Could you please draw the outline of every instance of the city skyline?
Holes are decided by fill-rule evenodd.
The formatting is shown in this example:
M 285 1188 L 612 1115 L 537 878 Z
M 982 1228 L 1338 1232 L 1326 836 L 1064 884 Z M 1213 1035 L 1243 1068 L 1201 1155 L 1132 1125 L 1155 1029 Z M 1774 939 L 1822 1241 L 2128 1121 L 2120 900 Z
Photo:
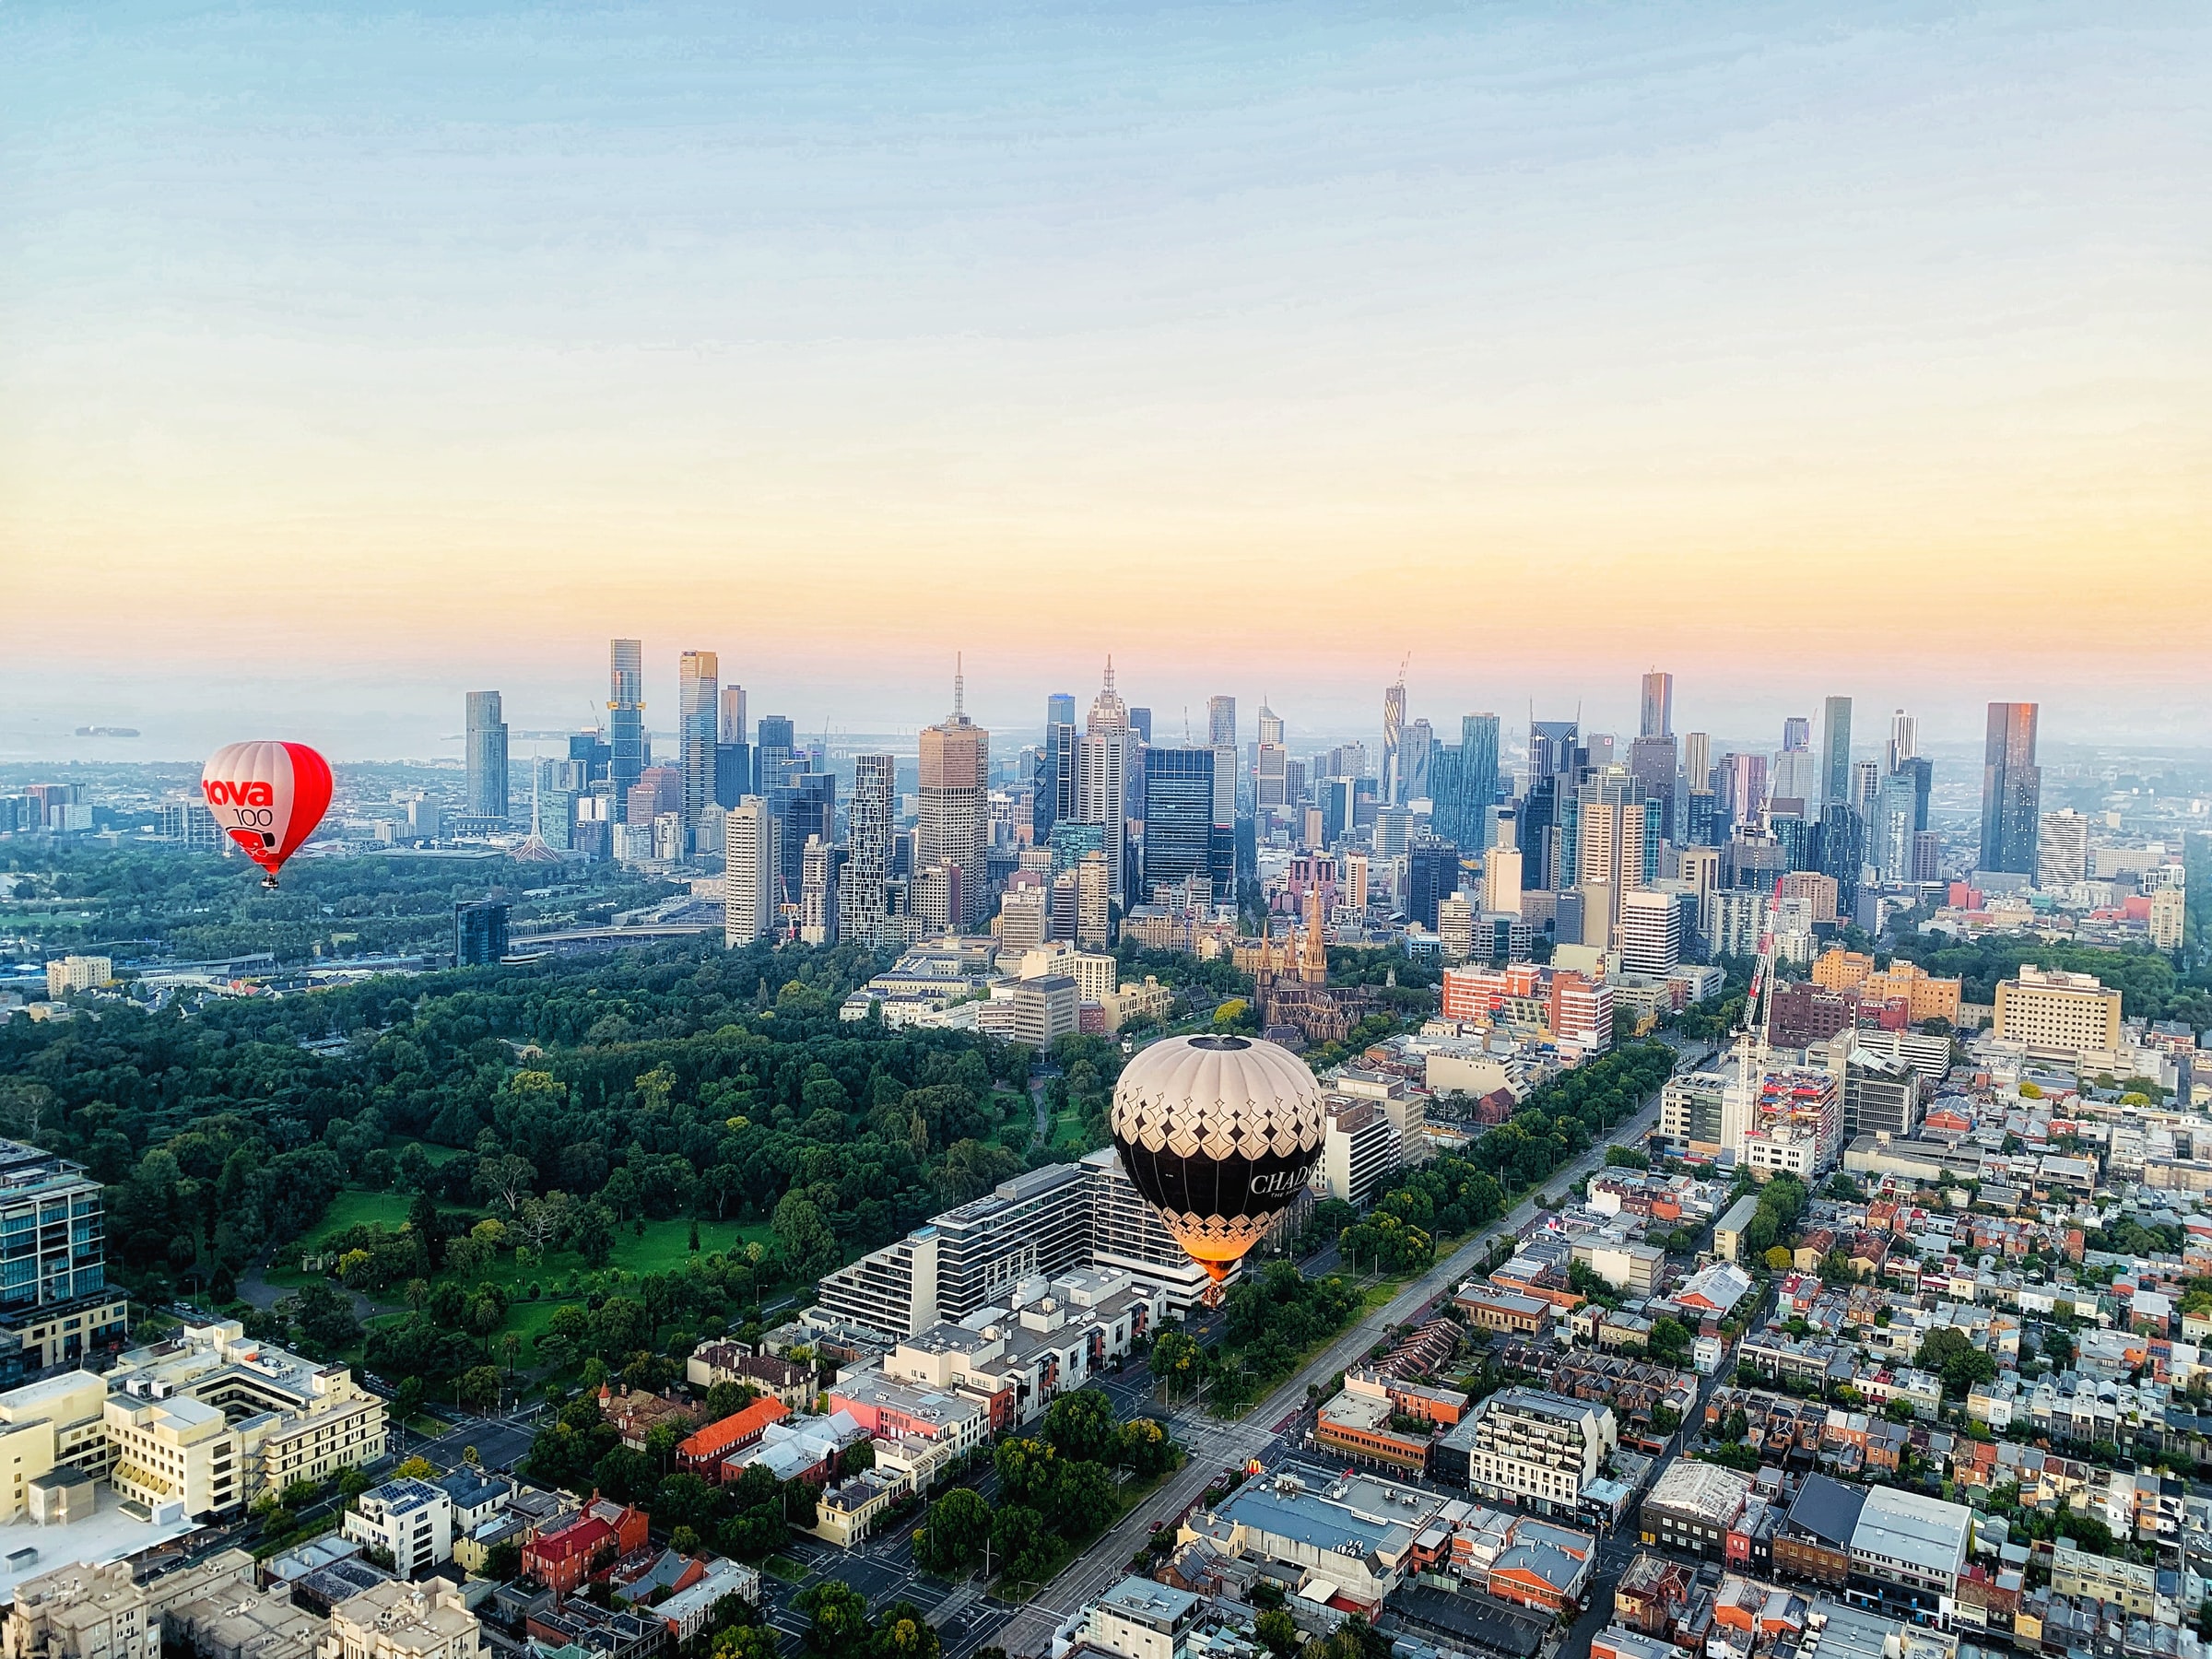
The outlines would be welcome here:
M 228 711 L 276 705 L 335 734 L 368 703 L 417 735 L 447 733 L 445 675 L 500 688 L 524 724 L 566 724 L 574 664 L 617 624 L 664 657 L 695 644 L 819 715 L 918 726 L 935 716 L 942 660 L 965 650 L 989 721 L 1111 650 L 1166 710 L 1222 689 L 1171 673 L 1202 658 L 1248 699 L 1303 683 L 1359 711 L 1410 650 L 1414 692 L 1477 707 L 1626 681 L 1655 657 L 1722 697 L 1711 727 L 1845 684 L 1962 728 L 1990 695 L 2082 709 L 2083 734 L 2190 735 L 2180 704 L 2203 693 L 2210 333 L 2195 275 L 2207 209 L 2186 157 L 2206 20 L 2181 6 L 1959 17 L 1906 5 L 1839 21 L 1707 6 L 1663 19 L 1510 8 L 1416 20 L 1307 9 L 1171 12 L 1142 31 L 1077 10 L 885 24 L 694 14 L 663 35 L 632 14 L 494 14 L 478 28 L 334 15 L 166 19 L 159 53 L 119 14 L 11 19 L 8 58 L 36 66 L 0 135 L 12 163 L 0 384 L 0 535 L 23 629 L 9 733 L 191 716 L 197 747 Z M 1142 638 L 1104 607 L 1040 603 L 1085 581 L 1148 604 Z M 1570 594 L 1572 626 L 1530 624 Z M 264 65 L 344 64 L 294 78 Z

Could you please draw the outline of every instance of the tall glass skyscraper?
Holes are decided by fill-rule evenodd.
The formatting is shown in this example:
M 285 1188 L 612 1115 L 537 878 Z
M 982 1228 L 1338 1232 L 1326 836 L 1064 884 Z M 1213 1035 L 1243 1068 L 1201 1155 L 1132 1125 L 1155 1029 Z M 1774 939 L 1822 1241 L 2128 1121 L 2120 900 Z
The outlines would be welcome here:
M 712 651 L 684 652 L 679 660 L 678 766 L 683 777 L 683 818 L 687 833 L 698 830 L 706 806 L 716 800 L 716 752 L 720 721 L 718 703 L 718 655 Z
M 1214 850 L 1218 839 L 1233 853 L 1233 843 L 1216 836 L 1214 806 L 1215 749 L 1208 747 L 1155 747 L 1147 752 L 1145 774 L 1145 830 L 1142 853 L 1141 899 L 1149 900 L 1156 887 L 1182 881 L 1194 875 L 1206 877 L 1219 890 L 1234 872 L 1218 867 Z
M 645 764 L 642 688 L 642 656 L 641 641 L 618 639 L 610 641 L 610 656 L 608 712 L 613 821 L 624 822 L 629 791 L 639 780 Z
M 2037 759 L 2037 703 L 1989 703 L 1987 711 L 1980 867 L 1983 869 L 2033 876 L 2037 871 L 2041 773 Z
M 1852 797 L 1851 752 L 1852 732 L 1852 699 L 1831 695 L 1824 702 L 1822 764 L 1822 804 L 1850 804 Z
M 500 691 L 467 692 L 465 701 L 465 756 L 468 810 L 472 816 L 505 819 L 509 813 L 509 730 L 503 720 Z
M 1493 712 L 1478 712 L 1464 715 L 1459 750 L 1459 785 L 1461 804 L 1455 842 L 1462 848 L 1488 849 L 1494 834 L 1490 810 L 1499 803 L 1500 718 Z
M 853 791 L 848 807 L 849 858 L 838 888 L 841 937 L 872 945 L 881 944 L 887 913 L 886 883 L 889 866 L 895 792 L 896 760 L 887 754 L 865 754 L 855 757 Z

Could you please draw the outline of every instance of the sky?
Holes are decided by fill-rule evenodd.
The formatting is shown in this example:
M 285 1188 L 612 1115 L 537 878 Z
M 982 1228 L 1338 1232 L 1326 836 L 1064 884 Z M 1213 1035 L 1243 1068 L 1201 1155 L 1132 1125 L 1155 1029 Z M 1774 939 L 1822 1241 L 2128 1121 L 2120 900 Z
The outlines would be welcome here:
M 1761 733 L 1832 690 L 1919 710 L 1931 737 L 1971 737 L 1991 698 L 2041 700 L 2046 734 L 2200 736 L 2212 654 L 2212 13 L 2200 5 L 1143 5 L 206 6 L 116 3 L 0 8 L 0 753 L 44 751 L 77 723 L 132 724 L 165 754 L 244 735 L 298 735 L 359 756 L 436 753 L 470 688 L 500 687 L 518 725 L 571 726 L 603 693 L 608 635 L 646 641 L 650 698 L 671 715 L 677 653 L 697 646 L 801 726 L 887 731 L 941 714 L 957 652 L 980 719 L 1033 728 L 1047 689 L 1091 690 L 1105 655 L 1163 722 L 1224 690 L 1319 732 L 1371 725 L 1403 660 L 1415 714 L 1583 703 L 1591 725 L 1625 724 L 1644 667 L 1677 673 L 1677 726 Z

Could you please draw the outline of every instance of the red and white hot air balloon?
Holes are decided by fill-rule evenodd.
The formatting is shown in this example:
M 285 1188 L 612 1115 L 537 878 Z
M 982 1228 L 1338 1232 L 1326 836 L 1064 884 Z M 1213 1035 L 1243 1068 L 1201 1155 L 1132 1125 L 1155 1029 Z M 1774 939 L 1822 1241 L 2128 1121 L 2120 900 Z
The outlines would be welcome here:
M 327 762 L 316 750 L 304 745 L 271 740 L 233 743 L 217 751 L 204 765 L 202 791 L 214 819 L 265 871 L 263 887 L 276 888 L 278 870 L 315 829 L 329 806 L 334 780 Z

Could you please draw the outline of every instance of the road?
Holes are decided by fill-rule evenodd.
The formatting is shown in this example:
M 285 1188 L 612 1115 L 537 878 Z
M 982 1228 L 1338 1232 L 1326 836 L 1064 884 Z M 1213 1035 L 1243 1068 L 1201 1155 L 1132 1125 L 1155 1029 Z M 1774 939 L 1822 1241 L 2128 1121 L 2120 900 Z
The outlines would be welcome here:
M 1241 1418 L 1226 1423 L 1206 1419 L 1191 1408 L 1177 1413 L 1171 1423 L 1176 1437 L 1191 1451 L 1189 1461 L 1049 1584 L 1006 1627 L 997 1639 L 1011 1655 L 1044 1653 L 1058 1625 L 1124 1576 L 1130 1557 L 1149 1535 L 1154 1523 L 1172 1521 L 1226 1468 L 1277 1449 L 1277 1428 L 1303 1409 L 1308 1387 L 1359 1361 L 1390 1326 L 1412 1322 L 1460 1284 L 1502 1239 L 1515 1237 L 1535 1218 L 1537 1194 L 1560 1190 L 1602 1167 L 1606 1147 L 1641 1138 L 1657 1121 L 1656 1095 L 1635 1115 L 1617 1127 L 1610 1140 L 1595 1143 L 1571 1165 L 1553 1175 L 1495 1226 L 1465 1242 L 1383 1306 L 1365 1315 Z

